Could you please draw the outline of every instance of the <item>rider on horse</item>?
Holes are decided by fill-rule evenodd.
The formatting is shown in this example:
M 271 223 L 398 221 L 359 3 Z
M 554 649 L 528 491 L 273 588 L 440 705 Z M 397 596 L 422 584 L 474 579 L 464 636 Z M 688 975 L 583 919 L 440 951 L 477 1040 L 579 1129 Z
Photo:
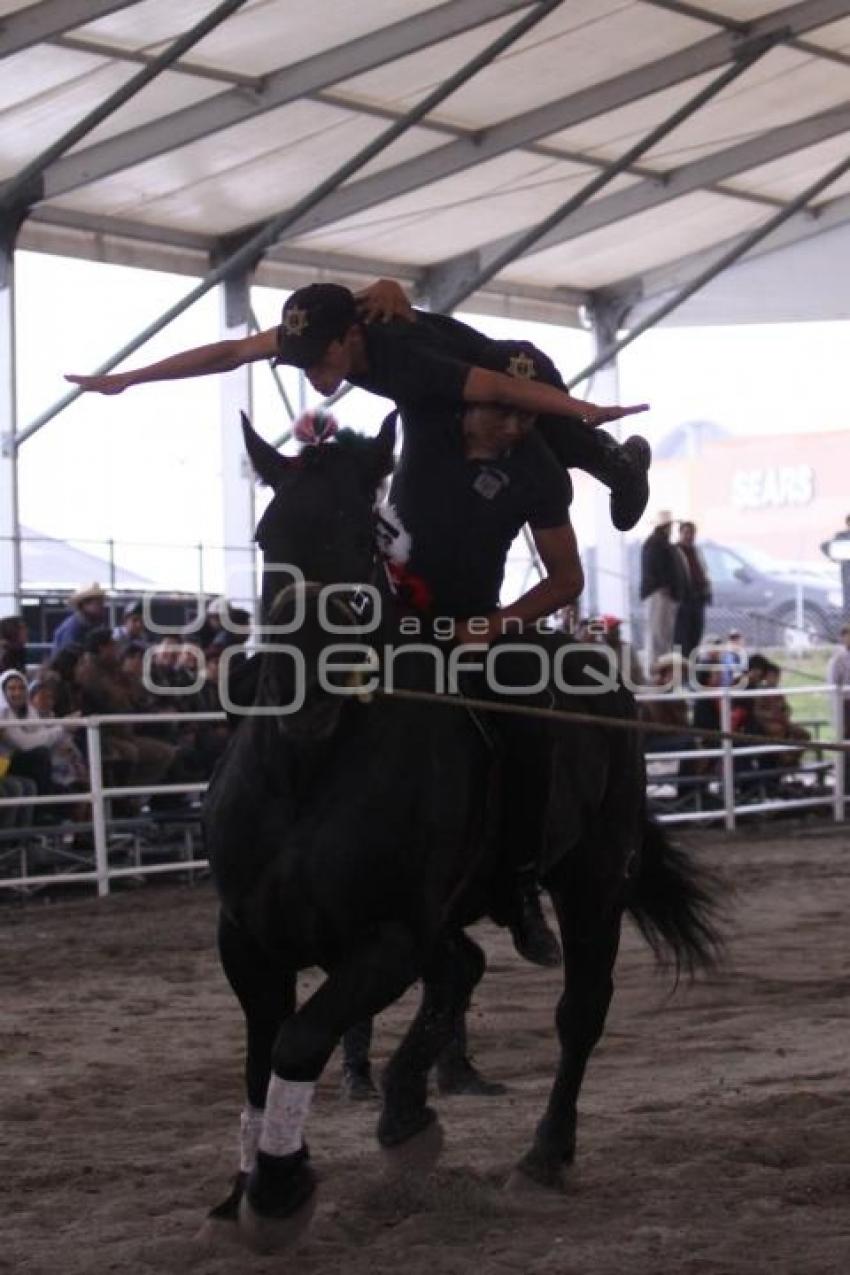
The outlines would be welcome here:
M 379 313 L 390 322 L 363 321 L 352 293 L 334 284 L 311 285 L 292 294 L 284 306 L 280 326 L 237 341 L 221 342 L 178 354 L 145 368 L 99 377 L 71 377 L 84 388 L 113 394 L 135 384 L 225 371 L 269 356 L 303 369 L 315 390 L 330 395 L 345 381 L 397 402 L 404 422 L 404 445 L 390 494 L 391 516 L 382 523 L 397 545 L 409 546 L 404 560 L 391 548 L 392 567 L 407 597 L 425 598 L 429 614 L 454 619 L 456 641 L 485 644 L 533 624 L 575 600 L 583 587 L 583 575 L 568 512 L 572 489 L 562 466 L 582 467 L 611 488 L 612 520 L 623 530 L 637 522 L 647 502 L 648 444 L 634 437 L 621 447 L 597 425 L 644 409 L 596 406 L 569 396 L 553 363 L 529 342 L 496 342 L 452 318 L 412 310 L 399 286 L 384 280 L 363 295 L 368 317 Z M 558 947 L 540 912 L 534 877 L 548 787 L 546 740 L 538 725 L 513 717 L 498 732 L 518 798 L 509 809 L 508 851 L 522 886 L 506 904 L 505 915 L 520 954 L 543 965 L 558 962 Z M 509 546 L 524 525 L 529 525 L 546 577 L 506 609 L 498 605 Z

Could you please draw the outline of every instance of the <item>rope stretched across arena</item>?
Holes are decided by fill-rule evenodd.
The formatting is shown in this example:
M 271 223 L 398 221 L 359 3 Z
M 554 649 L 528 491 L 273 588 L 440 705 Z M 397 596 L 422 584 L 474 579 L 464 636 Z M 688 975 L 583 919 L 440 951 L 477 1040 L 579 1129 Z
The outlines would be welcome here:
M 850 754 L 850 741 L 814 741 L 802 742 L 798 739 L 768 737 L 751 733 L 728 731 L 720 729 L 658 723 L 648 723 L 629 718 L 607 717 L 574 711 L 494 702 L 477 698 L 395 688 L 391 691 L 377 690 L 373 693 L 386 697 L 429 702 L 484 712 L 523 715 L 549 721 L 569 722 L 613 729 L 633 730 L 653 735 L 667 734 L 697 738 L 704 740 L 776 748 L 787 748 L 802 752 L 826 750 Z

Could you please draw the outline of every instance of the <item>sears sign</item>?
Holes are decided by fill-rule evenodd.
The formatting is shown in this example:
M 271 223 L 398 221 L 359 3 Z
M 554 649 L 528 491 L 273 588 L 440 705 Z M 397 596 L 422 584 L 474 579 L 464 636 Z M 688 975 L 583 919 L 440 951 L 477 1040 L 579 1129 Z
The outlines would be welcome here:
M 808 505 L 815 497 L 815 471 L 811 465 L 795 465 L 768 467 L 734 471 L 732 478 L 732 504 L 739 509 L 758 509 Z

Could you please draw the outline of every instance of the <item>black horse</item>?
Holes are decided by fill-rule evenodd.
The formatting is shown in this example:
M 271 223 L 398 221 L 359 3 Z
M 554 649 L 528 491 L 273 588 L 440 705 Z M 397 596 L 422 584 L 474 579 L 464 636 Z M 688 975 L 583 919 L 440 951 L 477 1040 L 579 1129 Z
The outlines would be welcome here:
M 260 659 L 254 711 L 240 726 L 210 786 L 203 815 L 208 852 L 222 904 L 219 937 L 222 964 L 246 1016 L 247 1046 L 242 1166 L 230 1198 L 214 1214 L 234 1217 L 241 1202 L 242 1225 L 264 1234 L 275 1221 L 305 1217 L 316 1185 L 302 1133 L 312 1089 L 344 1031 L 392 1003 L 418 978 L 424 983 L 420 1010 L 382 1077 L 383 1104 L 377 1134 L 383 1148 L 399 1148 L 438 1126 L 426 1100 L 427 1075 L 483 970 L 480 953 L 461 928 L 488 913 L 500 879 L 499 808 L 510 804 L 510 774 L 501 774 L 497 792 L 490 731 L 463 709 L 361 693 L 381 659 L 374 651 L 388 631 L 365 632 L 355 586 L 373 578 L 375 490 L 392 465 L 394 427 L 390 417 L 375 441 L 347 433 L 287 461 L 243 423 L 253 467 L 276 493 L 257 530 L 265 555 L 264 612 L 278 632 Z M 632 717 L 634 704 L 625 689 L 591 694 L 597 680 L 579 651 L 571 675 L 588 690 L 568 705 L 598 714 L 600 725 L 552 729 L 552 795 L 547 816 L 545 884 L 555 904 L 564 947 L 565 988 L 555 1015 L 562 1054 L 546 1111 L 518 1170 L 541 1185 L 556 1186 L 575 1153 L 576 1100 L 587 1060 L 604 1027 L 624 910 L 629 911 L 657 952 L 668 949 L 679 967 L 710 964 L 716 945 L 712 888 L 646 817 L 644 769 L 637 732 L 605 728 L 604 717 Z M 328 977 L 304 1005 L 295 1008 L 297 971 L 319 965 Z M 432 660 L 425 653 L 404 663 L 407 685 L 416 688 Z M 309 583 L 285 585 L 271 564 L 296 563 Z M 321 584 L 352 582 L 330 599 Z M 355 647 L 347 653 L 329 652 L 329 641 Z

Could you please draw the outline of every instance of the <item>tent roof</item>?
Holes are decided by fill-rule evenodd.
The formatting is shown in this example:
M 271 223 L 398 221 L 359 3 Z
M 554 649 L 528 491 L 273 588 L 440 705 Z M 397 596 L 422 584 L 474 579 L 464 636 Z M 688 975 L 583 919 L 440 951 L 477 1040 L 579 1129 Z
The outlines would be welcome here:
M 754 64 L 572 216 L 500 271 L 475 300 L 475 307 L 570 321 L 592 292 L 647 288 L 676 275 L 677 264 L 728 242 L 766 220 L 847 154 L 850 131 L 850 0 L 706 0 L 706 5 L 664 0 L 568 0 L 284 234 L 259 267 L 258 281 L 291 287 L 319 272 L 356 281 L 387 272 L 421 284 L 437 304 L 517 233 L 537 223 L 727 67 L 746 41 L 766 37 L 775 42 Z M 44 171 L 18 245 L 201 275 L 222 243 L 294 204 L 529 9 L 528 0 L 274 0 L 248 0 L 239 10 Z M 0 0 L 0 180 L 11 177 L 214 7 L 213 0 L 42 0 L 28 6 Z M 831 227 L 850 219 L 850 176 L 844 175 L 786 227 L 783 242 L 812 235 L 819 213 Z

